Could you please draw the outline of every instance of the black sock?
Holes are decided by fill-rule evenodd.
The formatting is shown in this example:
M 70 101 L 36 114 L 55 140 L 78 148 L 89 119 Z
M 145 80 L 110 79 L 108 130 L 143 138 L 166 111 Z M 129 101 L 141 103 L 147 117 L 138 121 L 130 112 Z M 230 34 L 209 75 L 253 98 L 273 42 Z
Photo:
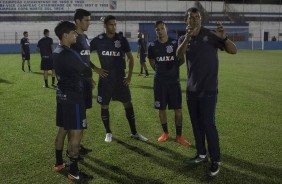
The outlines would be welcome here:
M 143 74 L 143 67 L 141 67 L 141 72 L 139 73 Z
M 52 77 L 52 85 L 56 84 L 55 83 L 55 77 Z
M 176 134 L 177 136 L 181 136 L 182 134 L 182 125 L 177 125 L 176 123 Z
M 146 75 L 148 76 L 149 75 L 148 70 L 145 70 Z
M 78 163 L 78 158 L 70 158 L 70 174 L 74 175 L 75 177 L 77 175 L 78 171 L 78 165 L 77 161 Z
M 126 113 L 126 116 L 128 120 L 130 128 L 132 134 L 135 135 L 137 133 L 136 128 L 135 121 L 135 117 L 133 107 L 129 107 L 131 108 L 127 108 L 125 109 Z
M 56 148 L 55 152 L 56 160 L 56 165 L 60 165 L 63 164 L 62 151 L 63 150 L 57 150 Z
M 111 133 L 109 122 L 109 109 L 102 109 L 101 107 L 101 116 L 104 126 L 106 130 L 106 133 Z
M 167 133 L 168 133 L 167 123 L 163 123 L 165 124 L 161 124 L 164 132 Z
M 29 71 L 31 71 L 30 66 L 29 64 L 28 67 Z
M 44 80 L 45 81 L 45 85 L 47 88 L 48 84 L 48 80 Z
M 22 63 L 22 69 L 24 72 L 24 63 Z

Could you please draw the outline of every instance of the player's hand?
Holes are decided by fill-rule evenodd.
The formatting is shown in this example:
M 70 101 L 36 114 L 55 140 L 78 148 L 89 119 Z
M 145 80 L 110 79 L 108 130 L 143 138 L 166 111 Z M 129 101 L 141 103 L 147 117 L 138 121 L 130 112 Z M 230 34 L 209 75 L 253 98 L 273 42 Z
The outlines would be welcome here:
M 213 34 L 222 39 L 223 39 L 227 36 L 226 35 L 225 31 L 221 22 L 217 22 L 217 29 L 214 31 L 212 31 Z
M 129 86 L 130 84 L 131 78 L 127 77 L 123 79 L 125 80 L 123 82 L 125 86 Z
M 95 68 L 94 70 L 98 75 L 99 73 L 99 77 L 100 76 L 103 78 L 108 76 L 108 71 L 104 69 L 100 68 Z

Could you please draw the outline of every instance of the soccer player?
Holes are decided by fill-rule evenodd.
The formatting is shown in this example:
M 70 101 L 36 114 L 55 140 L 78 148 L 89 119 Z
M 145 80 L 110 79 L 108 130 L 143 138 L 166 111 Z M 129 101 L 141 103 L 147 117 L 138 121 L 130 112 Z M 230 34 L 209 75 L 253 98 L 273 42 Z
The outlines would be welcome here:
M 185 35 L 179 38 L 179 45 L 177 51 L 177 56 L 186 54 L 187 69 L 188 71 L 186 97 L 195 140 L 197 155 L 193 158 L 189 160 L 189 163 L 200 163 L 208 160 L 205 144 L 205 138 L 207 141 L 209 154 L 211 162 L 211 166 L 209 172 L 210 176 L 218 175 L 220 162 L 220 152 L 218 132 L 215 123 L 215 114 L 218 90 L 218 55 L 217 53 L 218 49 L 224 50 L 230 54 L 236 54 L 237 49 L 234 43 L 230 40 L 228 38 L 221 23 L 219 23 L 216 30 L 214 31 L 201 26 L 201 16 L 199 10 L 196 8 L 189 8 L 186 13 L 185 18 L 187 25 L 187 31 Z
M 20 43 L 21 45 L 22 61 L 22 71 L 25 72 L 24 66 L 25 64 L 26 59 L 28 63 L 28 65 L 29 72 L 31 72 L 30 61 L 30 50 L 29 45 L 30 45 L 28 37 L 28 32 L 26 31 L 23 32 L 24 37 L 22 38 Z
M 55 71 L 53 67 L 53 61 L 51 56 L 54 49 L 53 46 L 53 39 L 49 37 L 49 31 L 48 29 L 44 29 L 44 32 L 43 30 L 44 37 L 39 40 L 37 45 L 37 49 L 40 53 L 41 57 L 41 71 L 42 69 L 44 73 L 43 74 L 45 85 L 42 86 L 48 88 L 48 70 L 52 70 L 52 86 L 55 87 Z
M 166 108 L 173 109 L 175 113 L 175 117 L 176 137 L 175 141 L 187 147 L 191 145 L 182 135 L 182 97 L 180 81 L 179 76 L 179 67 L 183 64 L 185 60 L 182 54 L 181 58 L 176 57 L 177 41 L 168 37 L 166 26 L 163 21 L 157 21 L 155 24 L 155 31 L 157 35 L 157 40 L 149 44 L 148 51 L 148 56 L 150 64 L 155 71 L 154 84 L 154 103 L 155 109 L 159 109 L 159 117 L 162 125 L 163 133 L 158 139 L 159 142 L 164 142 L 169 138 L 169 134 L 167 124 L 167 119 Z
M 137 58 L 141 58 L 140 59 L 141 70 L 139 76 L 143 75 L 143 68 L 145 71 L 145 77 L 148 77 L 149 75 L 148 70 L 146 64 L 147 47 L 147 43 L 145 39 L 144 38 L 144 34 L 140 33 L 138 33 L 138 45 Z
M 76 25 L 76 30 L 77 34 L 78 34 L 76 43 L 71 45 L 71 48 L 75 50 L 81 57 L 82 59 L 85 63 L 93 68 L 95 66 L 90 60 L 90 44 L 87 35 L 83 32 L 87 31 L 90 24 L 90 17 L 91 15 L 89 11 L 82 9 L 76 9 L 74 16 L 74 21 Z M 92 106 L 92 90 L 94 89 L 95 85 L 95 83 L 91 76 L 90 78 L 83 78 L 83 84 L 84 88 L 83 93 L 84 91 L 85 105 L 86 109 L 90 109 Z M 80 147 L 80 154 L 83 155 L 87 154 L 87 153 L 92 151 L 91 149 L 85 148 L 82 144 Z
M 129 44 L 126 38 L 122 36 L 119 36 L 116 32 L 116 19 L 113 15 L 109 15 L 104 19 L 104 23 L 105 33 L 103 33 L 94 38 L 90 43 L 91 51 L 96 50 L 100 61 L 101 68 L 96 69 L 96 71 L 99 75 L 98 90 L 98 94 L 97 101 L 101 106 L 101 115 L 104 125 L 106 131 L 106 135 L 105 142 L 112 142 L 112 133 L 110 127 L 109 104 L 111 100 L 117 100 L 123 103 L 125 110 L 126 116 L 128 120 L 131 131 L 131 137 L 143 141 L 147 141 L 148 139 L 140 134 L 137 133 L 136 129 L 134 112 L 133 107 L 131 100 L 131 96 L 129 86 L 131 80 L 134 61 Z M 128 75 L 126 77 L 125 70 L 125 53 L 128 59 L 129 65 Z
M 65 138 L 67 134 L 69 139 L 68 146 L 68 150 L 70 161 L 70 168 L 68 176 L 69 179 L 74 181 L 86 179 L 92 179 L 92 176 L 86 174 L 78 170 L 78 160 L 80 144 L 82 137 L 82 131 L 87 128 L 85 102 L 83 96 L 83 77 L 92 77 L 92 70 L 70 46 L 76 42 L 77 34 L 75 30 L 75 24 L 67 21 L 61 21 L 55 28 L 55 32 L 60 41 L 60 45 L 54 50 L 53 54 L 54 66 L 56 74 L 58 80 L 58 84 L 56 96 L 57 100 L 57 104 L 56 125 L 59 127 L 55 142 L 55 146 L 56 164 L 54 168 L 55 171 L 61 171 L 65 166 L 62 157 L 62 152 Z

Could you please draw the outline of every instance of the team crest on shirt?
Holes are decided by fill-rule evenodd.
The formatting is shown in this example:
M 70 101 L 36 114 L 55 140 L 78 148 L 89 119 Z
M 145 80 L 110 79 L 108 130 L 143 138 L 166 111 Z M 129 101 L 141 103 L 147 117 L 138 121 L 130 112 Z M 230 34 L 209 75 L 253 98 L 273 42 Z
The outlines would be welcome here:
M 121 46 L 121 44 L 119 40 L 118 40 L 114 41 L 114 43 L 116 48 L 120 48 Z
M 207 42 L 208 40 L 208 36 L 204 36 L 203 39 L 204 42 Z
M 103 35 L 99 35 L 98 37 L 99 39 L 103 39 Z
M 172 53 L 173 51 L 173 46 L 172 45 L 168 45 L 166 48 L 166 52 L 168 53 Z
M 101 103 L 102 101 L 102 97 L 101 96 L 97 96 L 97 101 Z
M 170 43 L 175 44 L 176 44 L 176 41 L 174 40 Z
M 156 108 L 159 108 L 160 106 L 160 101 L 155 101 L 155 103 L 154 104 Z
M 86 128 L 87 126 L 87 120 L 85 119 L 83 120 L 82 121 L 82 127 Z

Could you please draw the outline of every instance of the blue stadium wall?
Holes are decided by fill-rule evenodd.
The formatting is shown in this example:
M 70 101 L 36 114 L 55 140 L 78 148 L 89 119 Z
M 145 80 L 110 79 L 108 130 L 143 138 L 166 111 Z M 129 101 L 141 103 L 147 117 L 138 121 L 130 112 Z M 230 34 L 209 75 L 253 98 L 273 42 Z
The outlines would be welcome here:
M 19 53 L 21 52 L 20 45 L 18 44 L 0 44 L 0 54 L 10 54 Z M 254 41 L 253 44 L 249 41 L 239 41 L 235 43 L 238 49 L 262 49 L 261 42 L 257 41 Z M 270 41 L 266 41 L 265 43 L 264 41 L 264 50 L 282 50 L 282 41 L 278 41 L 274 42 Z M 129 43 L 133 52 L 136 52 L 137 50 L 137 43 L 135 42 L 131 42 Z M 36 44 L 32 44 L 30 45 L 31 53 L 37 53 L 36 48 Z

